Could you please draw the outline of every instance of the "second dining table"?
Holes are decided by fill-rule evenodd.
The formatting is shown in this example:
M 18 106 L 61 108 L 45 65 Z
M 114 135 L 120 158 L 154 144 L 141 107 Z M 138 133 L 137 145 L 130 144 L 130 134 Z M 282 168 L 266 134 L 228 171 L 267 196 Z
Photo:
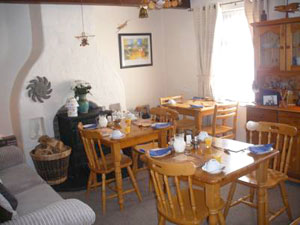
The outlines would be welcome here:
M 194 117 L 195 119 L 195 124 L 197 132 L 201 131 L 203 117 L 211 115 L 213 115 L 214 111 L 214 105 L 217 103 L 214 101 L 195 99 L 191 99 L 189 100 L 183 100 L 182 102 L 178 102 L 175 104 L 167 104 L 163 106 L 165 106 L 175 110 L 180 114 Z
M 251 144 L 233 140 L 216 138 L 213 138 L 212 148 L 206 150 L 205 147 L 200 145 L 200 148 L 187 155 L 182 153 L 172 153 L 171 155 L 158 159 L 167 162 L 178 162 L 193 161 L 197 168 L 195 175 L 193 176 L 194 184 L 198 184 L 205 188 L 206 205 L 209 210 L 209 225 L 216 225 L 219 220 L 221 225 L 226 224 L 225 220 L 222 213 L 218 215 L 219 209 L 217 208 L 220 204 L 221 198 L 220 190 L 222 186 L 234 181 L 238 178 L 247 174 L 253 171 L 256 171 L 256 177 L 258 185 L 257 206 L 258 204 L 258 219 L 257 224 L 262 225 L 268 224 L 266 194 L 266 190 L 264 186 L 267 180 L 267 174 L 268 162 L 280 152 L 276 150 L 273 150 L 269 153 L 261 155 L 256 155 L 250 152 L 248 148 Z M 221 173 L 215 174 L 211 174 L 203 170 L 202 167 L 206 162 L 213 158 L 215 158 L 221 161 L 222 166 L 224 166 Z

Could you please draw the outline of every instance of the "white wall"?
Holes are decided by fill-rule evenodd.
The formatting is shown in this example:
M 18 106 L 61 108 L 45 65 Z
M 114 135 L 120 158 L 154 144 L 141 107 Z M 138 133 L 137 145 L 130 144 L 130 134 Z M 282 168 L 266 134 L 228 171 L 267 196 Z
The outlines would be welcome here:
M 1 37 L 0 48 L 5 50 L 0 54 L 1 64 L 1 107 L 0 134 L 9 134 L 14 133 L 18 136 L 20 144 L 23 144 L 25 154 L 30 164 L 32 164 L 28 152 L 38 143 L 30 138 L 29 120 L 33 118 L 44 118 L 46 133 L 53 137 L 53 119 L 56 112 L 65 102 L 67 97 L 73 95 L 70 86 L 72 79 L 84 79 L 92 84 L 92 96 L 87 97 L 98 104 L 107 106 L 112 103 L 120 102 L 123 109 L 133 108 L 138 104 L 149 104 L 154 105 L 158 103 L 158 99 L 162 94 L 163 87 L 162 78 L 165 72 L 161 11 L 152 11 L 148 19 L 138 19 L 138 8 L 131 7 L 84 6 L 85 31 L 96 36 L 90 39 L 90 45 L 86 47 L 80 47 L 80 42 L 73 37 L 82 33 L 80 5 L 40 5 L 0 4 L 1 26 Z M 138 33 L 147 32 L 152 33 L 153 66 L 125 69 L 120 69 L 117 26 L 125 21 L 129 20 L 128 25 L 120 32 Z M 50 99 L 42 103 L 33 102 L 27 95 L 26 87 L 31 79 L 37 76 L 46 76 L 52 84 L 53 91 Z

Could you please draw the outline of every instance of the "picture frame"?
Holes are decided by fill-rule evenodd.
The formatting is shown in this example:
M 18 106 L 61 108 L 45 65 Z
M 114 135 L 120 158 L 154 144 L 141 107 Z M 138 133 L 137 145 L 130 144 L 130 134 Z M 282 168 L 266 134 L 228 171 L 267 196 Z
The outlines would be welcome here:
M 279 104 L 279 102 L 278 95 L 263 95 L 263 105 L 266 106 L 278 106 Z
M 152 37 L 151 33 L 121 33 L 118 35 L 119 43 L 119 47 L 120 67 L 121 69 L 125 68 L 140 67 L 147 66 L 151 66 L 153 65 L 152 58 Z

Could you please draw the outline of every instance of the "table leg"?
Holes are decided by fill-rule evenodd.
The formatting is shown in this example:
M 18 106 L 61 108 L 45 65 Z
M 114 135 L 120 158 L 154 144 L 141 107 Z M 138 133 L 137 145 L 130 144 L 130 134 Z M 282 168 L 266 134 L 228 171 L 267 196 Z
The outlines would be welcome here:
M 111 150 L 112 150 L 113 157 L 114 159 L 115 171 L 116 187 L 118 196 L 118 200 L 121 211 L 123 208 L 124 201 L 123 197 L 122 180 L 121 168 L 120 167 L 121 155 L 120 151 L 121 152 L 120 144 L 118 143 L 114 143 Z
M 258 186 L 257 197 L 258 214 L 257 221 L 258 219 L 257 224 L 260 225 L 268 225 L 269 221 L 268 220 L 268 216 L 267 197 L 266 189 L 264 186 L 267 180 L 267 175 L 268 161 L 264 161 L 266 162 L 261 163 L 258 168 L 256 172 L 256 177 Z
M 202 129 L 202 116 L 200 111 L 199 113 L 197 113 L 195 117 L 196 121 L 195 120 L 196 124 L 196 129 L 198 134 Z
M 221 211 L 222 207 L 221 204 L 221 200 L 220 185 L 218 184 L 205 184 L 205 190 L 206 204 L 209 210 L 209 225 L 217 225 L 219 220 L 222 225 L 224 224 L 225 225 L 225 220 L 222 212 Z

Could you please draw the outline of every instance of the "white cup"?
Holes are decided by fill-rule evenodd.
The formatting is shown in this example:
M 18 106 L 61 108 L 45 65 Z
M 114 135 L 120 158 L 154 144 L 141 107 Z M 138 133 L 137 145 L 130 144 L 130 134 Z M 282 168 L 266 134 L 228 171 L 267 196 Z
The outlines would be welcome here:
M 122 136 L 122 132 L 119 130 L 114 130 L 112 133 L 112 138 L 120 138 Z
M 206 170 L 209 171 L 215 171 L 220 169 L 221 168 L 221 164 L 215 159 L 212 159 L 207 162 L 206 163 Z

